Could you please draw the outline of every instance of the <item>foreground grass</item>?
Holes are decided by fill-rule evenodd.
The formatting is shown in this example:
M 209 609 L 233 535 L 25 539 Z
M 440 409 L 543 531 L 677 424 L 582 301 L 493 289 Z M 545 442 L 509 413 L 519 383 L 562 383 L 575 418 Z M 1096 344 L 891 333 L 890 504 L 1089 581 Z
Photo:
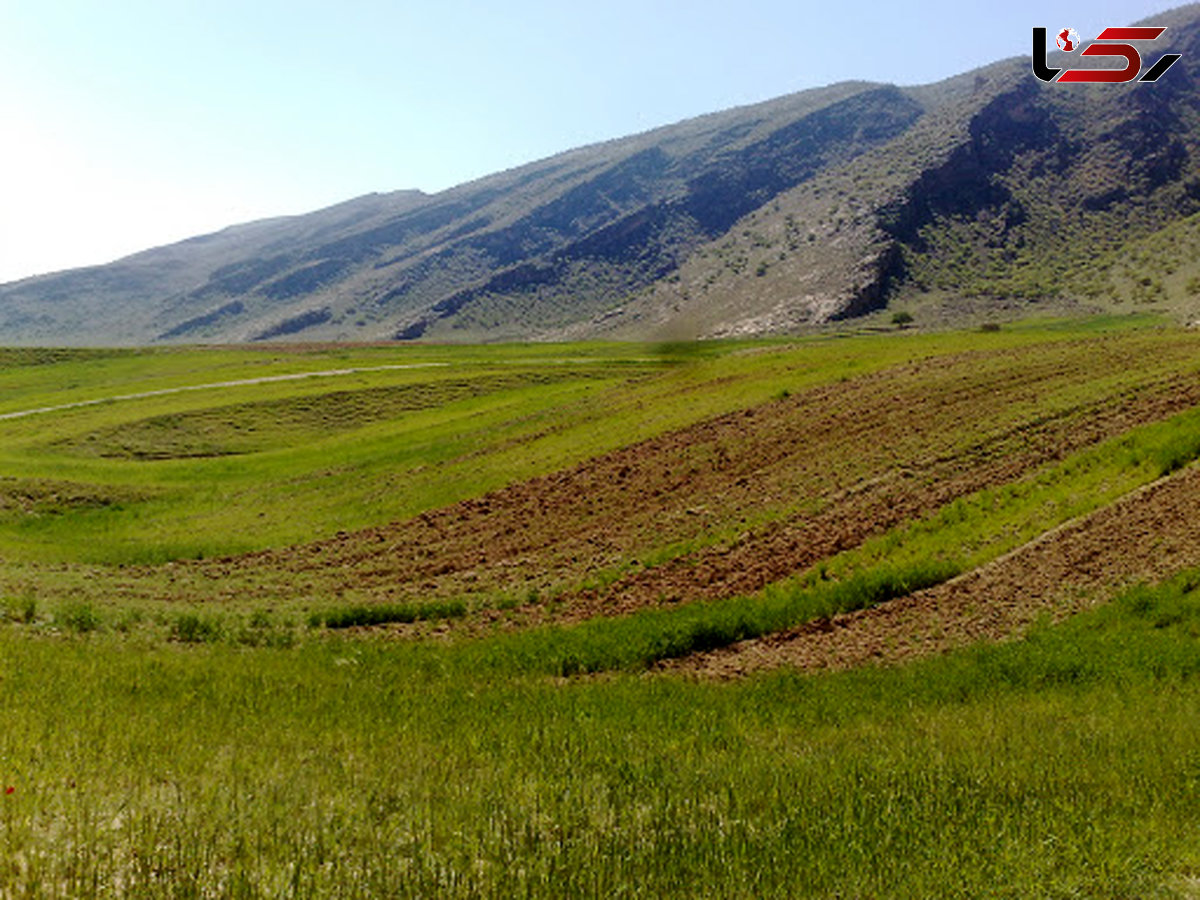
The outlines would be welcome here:
M 0 795 L 0 894 L 10 896 L 696 896 L 1161 897 L 1200 871 L 1200 579 L 1193 577 L 1160 588 L 1134 590 L 1113 604 L 1008 645 L 991 645 L 901 668 L 816 676 L 780 673 L 729 686 L 623 675 L 574 683 L 531 676 L 494 679 L 460 646 L 315 641 L 289 650 L 142 644 L 109 634 L 68 641 L 30 638 L 0 629 L 0 785 L 13 791 Z

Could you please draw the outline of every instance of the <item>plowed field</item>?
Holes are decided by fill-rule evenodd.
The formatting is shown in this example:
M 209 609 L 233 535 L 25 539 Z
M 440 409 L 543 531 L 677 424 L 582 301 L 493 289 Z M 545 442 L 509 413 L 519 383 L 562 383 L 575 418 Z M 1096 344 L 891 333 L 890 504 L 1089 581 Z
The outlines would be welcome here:
M 1160 420 L 1200 403 L 1200 377 L 1185 371 L 1197 359 L 1194 340 L 1159 343 L 1150 362 L 1137 342 L 1103 339 L 993 353 L 968 353 L 911 364 L 803 392 L 627 447 L 555 474 L 533 479 L 406 521 L 307 545 L 175 568 L 171 590 L 221 595 L 224 585 L 275 596 L 332 596 L 417 601 L 448 597 L 516 597 L 530 620 L 571 620 L 626 613 L 646 606 L 716 598 L 754 591 L 969 493 L 1014 481 L 1044 465 L 1144 423 Z
M 1142 489 L 1101 510 L 1049 532 L 1017 550 L 950 582 L 873 608 L 810 623 L 791 630 L 664 664 L 664 668 L 685 670 L 715 677 L 729 677 L 784 665 L 809 669 L 846 668 L 873 662 L 892 663 L 981 641 L 1014 637 L 1038 617 L 1058 618 L 1109 598 L 1118 589 L 1135 582 L 1156 583 L 1200 562 L 1200 469 L 1193 468 Z

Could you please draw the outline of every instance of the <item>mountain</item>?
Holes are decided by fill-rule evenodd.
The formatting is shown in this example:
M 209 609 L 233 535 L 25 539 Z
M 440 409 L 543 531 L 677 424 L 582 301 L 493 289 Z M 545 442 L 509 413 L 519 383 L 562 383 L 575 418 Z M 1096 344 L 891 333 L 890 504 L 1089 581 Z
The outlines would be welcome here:
M 1139 42 L 1148 65 L 1165 51 L 1183 57 L 1155 84 L 1048 85 L 1032 77 L 1029 57 L 1010 59 L 933 85 L 909 87 L 850 81 L 572 151 L 432 195 L 411 191 L 370 195 L 310 214 L 250 223 L 106 264 L 0 285 L 0 343 L 118 343 L 286 340 L 464 340 L 726 336 L 776 333 L 900 305 L 932 318 L 988 314 L 1033 303 L 1093 309 L 1161 309 L 1194 318 L 1200 310 L 1200 5 L 1153 17 L 1170 30 L 1157 43 Z

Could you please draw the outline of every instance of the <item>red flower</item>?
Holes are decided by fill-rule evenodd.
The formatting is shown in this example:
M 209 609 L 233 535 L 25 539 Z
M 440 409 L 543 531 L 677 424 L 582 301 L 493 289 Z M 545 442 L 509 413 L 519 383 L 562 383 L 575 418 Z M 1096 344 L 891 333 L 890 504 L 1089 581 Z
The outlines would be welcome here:
M 5 795 L 12 795 L 15 791 L 15 786 L 8 786 L 5 790 Z

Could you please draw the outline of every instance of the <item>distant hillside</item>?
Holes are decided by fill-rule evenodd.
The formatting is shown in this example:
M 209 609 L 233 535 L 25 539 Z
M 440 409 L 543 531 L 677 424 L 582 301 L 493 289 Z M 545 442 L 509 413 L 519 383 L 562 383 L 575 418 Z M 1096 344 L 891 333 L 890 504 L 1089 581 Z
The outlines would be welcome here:
M 765 334 L 867 313 L 898 303 L 929 316 L 968 315 L 1032 303 L 1169 311 L 1186 318 L 1200 315 L 1200 188 L 1200 7 L 1190 6 L 1151 19 L 1171 29 L 1145 56 L 1175 51 L 1184 57 L 1155 85 L 1046 85 L 1031 76 L 1028 57 L 1007 60 L 935 85 L 912 88 L 863 83 L 842 83 L 572 151 L 433 195 L 412 191 L 363 197 L 319 212 L 243 225 L 104 265 L 0 285 L 0 342 L 73 344 L 282 340 L 476 340 Z

